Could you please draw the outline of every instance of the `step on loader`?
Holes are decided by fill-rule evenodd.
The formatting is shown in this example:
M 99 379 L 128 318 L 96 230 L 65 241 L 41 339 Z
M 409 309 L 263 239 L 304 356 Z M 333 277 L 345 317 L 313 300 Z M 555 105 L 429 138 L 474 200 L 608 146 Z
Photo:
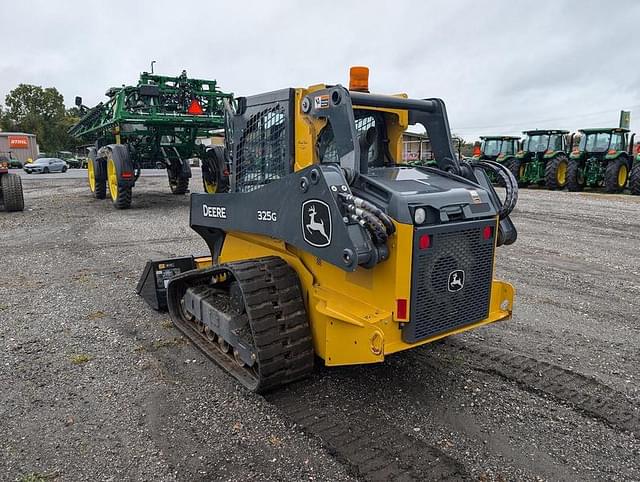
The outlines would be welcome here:
M 514 291 L 509 283 L 494 279 L 495 248 L 515 242 L 517 232 L 509 217 L 517 199 L 517 183 L 509 170 L 495 161 L 458 161 L 454 153 L 445 106 L 441 99 L 412 99 L 404 95 L 377 95 L 368 92 L 368 68 L 353 67 L 349 87 L 318 84 L 308 88 L 288 88 L 226 102 L 227 127 L 226 142 L 229 175 L 227 192 L 191 194 L 191 227 L 207 242 L 211 256 L 207 263 L 201 258 L 186 259 L 186 265 L 195 269 L 181 269 L 186 258 L 150 262 L 137 290 L 156 307 L 166 300 L 172 321 L 194 344 L 250 390 L 262 392 L 310 375 L 316 354 L 325 365 L 332 366 L 382 362 L 386 356 L 511 317 Z M 431 139 L 437 167 L 402 165 L 402 133 L 410 126 L 423 125 Z M 503 201 L 495 193 L 486 171 L 499 175 L 507 189 Z

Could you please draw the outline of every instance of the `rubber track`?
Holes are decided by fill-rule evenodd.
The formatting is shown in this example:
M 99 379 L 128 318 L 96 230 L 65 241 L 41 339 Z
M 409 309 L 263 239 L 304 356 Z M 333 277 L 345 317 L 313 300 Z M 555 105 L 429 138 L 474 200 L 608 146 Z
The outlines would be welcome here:
M 260 367 L 260 380 L 256 387 L 247 382 L 247 377 L 252 378 L 248 371 L 235 365 L 210 342 L 195 329 L 195 324 L 186 324 L 172 315 L 173 323 L 210 358 L 230 373 L 248 389 L 258 392 L 264 392 L 306 377 L 312 372 L 314 359 L 312 341 L 298 279 L 294 270 L 278 257 L 266 257 L 253 260 L 229 263 L 194 273 L 190 271 L 174 279 L 189 283 L 189 277 L 203 279 L 203 274 L 210 276 L 217 272 L 231 272 L 235 280 L 239 283 L 244 297 L 246 312 L 249 317 L 253 335 L 253 341 Z
M 326 386 L 317 380 L 312 380 L 299 383 L 268 395 L 265 398 L 280 409 L 290 420 L 303 429 L 305 433 L 318 438 L 333 456 L 349 468 L 358 479 L 373 481 L 414 480 L 469 480 L 470 476 L 460 462 L 452 458 L 437 447 L 432 446 L 417 437 L 399 431 L 398 427 L 383 418 L 372 417 L 351 399 L 346 399 L 334 391 L 328 392 Z
M 508 380 L 514 381 L 535 392 L 541 392 L 568 403 L 587 414 L 603 421 L 612 427 L 640 435 L 640 405 L 623 393 L 608 386 L 591 377 L 533 358 L 480 344 L 451 340 L 444 344 L 446 353 L 453 349 L 460 351 L 464 359 L 469 360 L 469 354 L 473 358 L 472 363 L 485 372 L 496 374 Z

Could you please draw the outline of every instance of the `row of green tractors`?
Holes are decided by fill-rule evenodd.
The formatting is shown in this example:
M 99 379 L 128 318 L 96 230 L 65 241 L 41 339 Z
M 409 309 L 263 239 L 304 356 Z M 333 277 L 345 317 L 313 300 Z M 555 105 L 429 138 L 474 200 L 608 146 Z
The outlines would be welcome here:
M 524 138 L 512 136 L 484 136 L 474 152 L 474 158 L 493 160 L 506 165 L 517 179 L 521 187 L 532 185 L 544 186 L 552 190 L 566 188 L 570 191 L 580 191 L 587 187 L 602 188 L 609 193 L 619 193 L 628 187 L 632 194 L 640 195 L 640 145 L 634 150 L 634 134 L 623 128 L 593 128 L 579 130 L 577 135 L 564 130 L 532 130 L 523 132 Z

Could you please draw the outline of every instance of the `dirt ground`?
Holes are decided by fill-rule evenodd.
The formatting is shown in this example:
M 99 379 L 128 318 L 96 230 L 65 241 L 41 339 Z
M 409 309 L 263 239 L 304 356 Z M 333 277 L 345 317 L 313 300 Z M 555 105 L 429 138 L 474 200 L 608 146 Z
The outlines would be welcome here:
M 317 369 L 309 379 L 263 397 L 248 393 L 183 339 L 165 314 L 154 312 L 133 291 L 147 259 L 206 252 L 205 244 L 188 226 L 189 196 L 171 196 L 164 177 L 143 176 L 135 190 L 133 208 L 123 212 L 90 197 L 85 180 L 77 176 L 53 175 L 24 177 L 26 212 L 0 214 L 0 245 L 3 263 L 0 272 L 0 480 L 415 480 L 640 480 L 640 197 L 523 190 L 513 218 L 520 233 L 516 245 L 499 249 L 496 274 L 516 285 L 517 295 L 513 319 L 388 358 L 383 365 Z M 197 174 L 191 189 L 201 190 Z

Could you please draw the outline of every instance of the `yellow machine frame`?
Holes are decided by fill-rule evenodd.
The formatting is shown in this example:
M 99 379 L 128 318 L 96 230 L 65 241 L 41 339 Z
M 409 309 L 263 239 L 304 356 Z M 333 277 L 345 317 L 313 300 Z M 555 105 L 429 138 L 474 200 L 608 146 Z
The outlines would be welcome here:
M 284 260 L 298 273 L 311 327 L 315 352 L 330 366 L 382 362 L 386 355 L 405 350 L 497 321 L 509 319 L 512 313 L 514 288 L 508 283 L 494 279 L 492 283 L 489 316 L 484 320 L 411 344 L 403 342 L 401 334 L 401 324 L 410 320 L 397 318 L 397 300 L 405 300 L 410 307 L 412 256 L 413 225 L 396 223 L 396 233 L 389 240 L 389 258 L 370 269 L 359 267 L 353 272 L 347 272 L 283 242 L 266 236 L 228 231 L 218 262 L 222 263 L 277 255 Z M 315 146 L 318 134 L 327 121 L 314 119 L 302 113 L 301 101 L 307 94 L 326 87 L 321 84 L 306 89 L 297 89 L 295 93 L 295 171 L 300 170 L 318 162 Z M 408 111 L 367 107 L 367 109 L 385 112 L 392 155 L 399 160 L 402 156 L 402 134 L 408 126 Z M 198 266 L 205 266 L 211 259 L 199 259 Z

